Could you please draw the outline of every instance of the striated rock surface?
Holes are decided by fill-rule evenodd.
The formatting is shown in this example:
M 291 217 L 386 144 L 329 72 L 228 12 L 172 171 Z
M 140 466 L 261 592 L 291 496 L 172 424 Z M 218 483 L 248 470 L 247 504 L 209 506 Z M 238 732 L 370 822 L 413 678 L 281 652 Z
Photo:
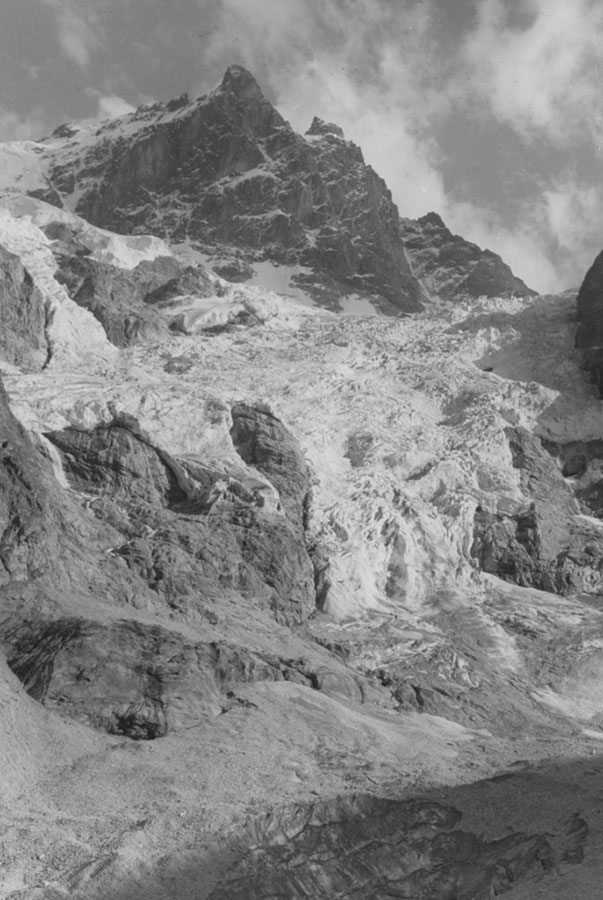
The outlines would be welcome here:
M 432 212 L 416 220 L 402 218 L 400 223 L 402 239 L 414 273 L 432 296 L 437 296 L 447 301 L 452 301 L 483 296 L 490 297 L 520 297 L 535 296 L 536 292 L 527 287 L 523 281 L 515 276 L 508 265 L 496 254 L 489 250 L 483 250 L 476 245 L 449 231 L 438 214 Z
M 297 134 L 264 97 L 255 79 L 243 67 L 231 66 L 217 91 L 190 103 L 139 108 L 136 113 L 86 135 L 54 135 L 47 148 L 53 191 L 33 192 L 53 204 L 67 204 L 77 189 L 76 211 L 92 223 L 124 233 L 149 232 L 178 241 L 190 239 L 206 249 L 242 248 L 249 260 L 269 260 L 282 265 L 301 267 L 298 274 L 309 291 L 335 305 L 338 293 L 354 290 L 384 298 L 400 311 L 417 311 L 426 295 L 411 270 L 401 240 L 397 209 L 383 180 L 365 163 L 360 148 L 345 140 L 339 128 L 315 121 L 305 138 Z M 78 167 L 77 186 L 73 172 Z

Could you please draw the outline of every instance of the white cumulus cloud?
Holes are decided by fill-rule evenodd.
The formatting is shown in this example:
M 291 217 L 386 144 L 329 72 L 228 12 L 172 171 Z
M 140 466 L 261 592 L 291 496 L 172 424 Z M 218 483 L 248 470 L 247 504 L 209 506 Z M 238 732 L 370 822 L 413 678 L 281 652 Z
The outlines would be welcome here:
M 83 69 L 89 65 L 93 51 L 98 47 L 98 39 L 94 28 L 96 17 L 92 8 L 87 4 L 73 0 L 44 0 L 42 1 L 55 12 L 60 43 L 66 56 Z
M 598 140 L 601 135 L 603 105 L 599 81 L 599 73 L 603 40 L 603 4 L 598 0 L 523 0 L 512 5 L 502 0 L 482 0 L 477 5 L 478 19 L 476 27 L 467 35 L 462 52 L 470 74 L 469 86 L 489 107 L 493 115 L 532 139 L 545 138 L 563 145 L 584 137 L 584 128 Z M 524 14 L 518 21 L 510 16 L 510 8 Z

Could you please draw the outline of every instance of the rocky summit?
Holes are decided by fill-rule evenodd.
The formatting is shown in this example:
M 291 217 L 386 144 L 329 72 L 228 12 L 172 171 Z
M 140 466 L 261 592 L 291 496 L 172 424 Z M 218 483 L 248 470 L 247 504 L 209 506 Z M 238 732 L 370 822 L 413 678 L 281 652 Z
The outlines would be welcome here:
M 211 95 L 144 107 L 111 121 L 63 125 L 44 141 L 0 144 L 0 688 L 1 896 L 15 900 L 218 900 L 260 898 L 463 900 L 599 897 L 603 865 L 599 794 L 603 765 L 603 412 L 600 396 L 601 258 L 597 258 L 580 291 L 539 297 L 496 255 L 452 234 L 435 212 L 415 220 L 402 217 L 384 183 L 337 125 L 314 119 L 305 135 L 295 134 L 244 68 L 233 66 Z

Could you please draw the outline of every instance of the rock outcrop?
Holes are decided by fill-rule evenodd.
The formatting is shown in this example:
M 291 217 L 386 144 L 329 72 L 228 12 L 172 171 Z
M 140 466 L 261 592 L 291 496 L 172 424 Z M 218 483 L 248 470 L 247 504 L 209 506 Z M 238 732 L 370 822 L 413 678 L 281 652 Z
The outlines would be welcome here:
M 588 830 L 583 820 L 571 823 L 566 834 L 555 835 L 514 833 L 492 842 L 460 827 L 462 815 L 456 808 L 428 800 L 396 801 L 382 800 L 369 796 L 357 796 L 308 806 L 275 810 L 269 819 L 256 822 L 248 838 L 252 849 L 225 879 L 223 886 L 213 891 L 209 900 L 259 900 L 268 896 L 328 898 L 340 896 L 356 900 L 378 900 L 387 896 L 420 900 L 482 900 L 505 893 L 523 882 L 539 883 L 551 869 L 563 862 L 580 861 Z
M 237 593 L 248 602 L 272 610 L 279 621 L 290 624 L 304 621 L 314 609 L 313 571 L 305 545 L 302 515 L 289 509 L 289 495 L 283 490 L 284 513 L 269 502 L 270 484 L 246 476 L 244 468 L 235 477 L 196 461 L 178 462 L 145 439 L 135 421 L 123 419 L 89 432 L 70 430 L 48 433 L 47 438 L 60 450 L 68 479 L 76 489 L 99 499 L 93 506 L 96 515 L 121 532 L 123 540 L 112 551 L 172 608 L 196 607 L 200 611 L 226 589 Z M 291 451 L 292 439 L 278 421 L 258 410 L 259 419 L 272 419 L 269 435 L 268 471 L 273 460 L 285 486 L 288 482 L 286 461 L 292 457 L 297 464 L 300 455 Z M 253 460 L 265 450 L 261 433 L 253 432 Z M 290 472 L 291 486 L 299 482 L 299 469 Z M 287 442 L 282 449 L 279 443 L 279 436 Z M 272 483 L 278 495 L 277 476 Z M 240 415 L 235 412 L 235 428 Z
M 527 287 L 523 281 L 515 276 L 508 265 L 496 254 L 489 250 L 483 250 L 476 245 L 451 232 L 437 213 L 432 212 L 416 220 L 401 218 L 401 235 L 415 275 L 419 278 L 430 295 L 439 297 L 447 301 L 482 297 L 520 297 L 535 296 L 536 292 Z
M 155 740 L 175 731 L 210 724 L 211 719 L 244 702 L 236 694 L 240 686 L 249 683 L 288 681 L 331 693 L 357 697 L 358 689 L 349 675 L 347 686 L 342 672 L 316 673 L 299 661 L 284 659 L 275 654 L 254 652 L 244 647 L 218 640 L 192 641 L 176 630 L 126 619 L 105 623 L 73 617 L 23 623 L 6 633 L 8 665 L 32 697 L 49 709 L 110 734 L 122 735 L 133 740 Z
M 584 367 L 589 373 L 598 390 L 601 397 L 603 397 L 603 252 L 598 255 L 593 264 L 586 274 L 577 296 L 578 326 L 576 337 L 576 347 L 582 351 Z
M 73 584 L 88 585 L 90 568 L 96 547 L 108 538 L 106 531 L 89 522 L 71 498 L 64 494 L 54 477 L 51 463 L 11 413 L 4 389 L 0 382 L 0 587 L 5 603 L 5 613 L 12 602 L 13 596 L 33 585 L 51 598 L 59 596 Z
M 20 258 L 0 245 L 0 355 L 7 361 L 19 366 L 27 371 L 38 370 L 44 366 L 48 356 L 48 345 L 46 335 L 46 313 L 44 301 L 39 290 L 34 286 L 31 276 L 23 266 Z
M 174 328 L 174 318 L 169 316 L 169 308 L 173 299 L 191 294 L 198 298 L 211 296 L 216 292 L 203 269 L 181 265 L 172 257 L 158 258 L 152 261 L 143 261 L 131 270 L 121 269 L 86 256 L 62 253 L 55 279 L 67 288 L 70 298 L 79 305 L 89 310 L 103 326 L 109 340 L 118 347 L 125 347 L 137 341 L 165 336 L 170 327 Z
M 581 484 L 573 483 L 573 490 L 564 477 L 569 471 L 586 473 L 588 453 L 571 444 L 564 446 L 544 443 L 521 428 L 508 428 L 507 434 L 514 467 L 518 469 L 525 500 L 524 507 L 505 514 L 488 511 L 479 506 L 475 514 L 472 552 L 482 570 L 524 586 L 532 586 L 545 591 L 566 594 L 596 593 L 603 590 L 603 536 L 598 528 L 577 517 L 579 499 L 586 512 L 597 511 L 601 489 L 600 459 Z M 551 454 L 574 461 L 560 470 Z
M 306 137 L 299 136 L 264 97 L 255 79 L 242 67 L 232 66 L 214 93 L 173 109 L 170 104 L 139 108 L 136 113 L 99 130 L 80 146 L 77 135 L 67 137 L 64 148 L 50 151 L 52 191 L 42 197 L 50 203 L 59 204 L 76 190 L 74 170 L 77 161 L 77 212 L 92 223 L 124 233 L 148 232 L 177 241 L 191 239 L 206 249 L 240 248 L 249 260 L 269 259 L 276 263 L 299 267 L 306 287 L 324 300 L 326 283 L 331 305 L 337 305 L 337 293 L 356 291 L 383 297 L 401 311 L 418 310 L 426 294 L 411 270 L 402 243 L 397 209 L 383 180 L 364 161 L 360 148 L 345 140 L 339 128 L 314 121 Z

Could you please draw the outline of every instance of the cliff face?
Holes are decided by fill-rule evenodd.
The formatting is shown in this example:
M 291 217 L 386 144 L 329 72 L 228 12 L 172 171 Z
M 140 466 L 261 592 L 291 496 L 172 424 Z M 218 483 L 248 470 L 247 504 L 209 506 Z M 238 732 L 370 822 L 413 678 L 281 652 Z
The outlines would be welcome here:
M 448 301 L 484 296 L 493 297 L 535 296 L 536 292 L 527 287 L 523 281 L 515 276 L 507 264 L 496 254 L 488 250 L 484 250 L 450 231 L 437 213 L 430 213 L 416 220 L 402 218 L 400 224 L 403 241 L 414 272 L 429 293 Z
M 601 396 L 603 397 L 603 252 L 598 255 L 593 264 L 586 274 L 579 291 L 577 301 L 578 327 L 576 335 L 576 347 L 581 351 L 585 368 L 590 374 Z
M 46 334 L 46 311 L 41 293 L 34 285 L 30 274 L 25 270 L 19 257 L 0 245 L 0 353 L 5 360 L 28 369 L 36 370 L 42 368 L 48 357 L 48 344 Z
M 305 137 L 298 135 L 265 98 L 253 76 L 236 65 L 228 70 L 218 90 L 190 104 L 186 99 L 142 109 L 84 137 L 79 133 L 49 145 L 51 189 L 34 192 L 50 203 L 67 204 L 92 223 L 124 233 L 147 231 L 178 242 L 189 238 L 207 250 L 235 248 L 248 260 L 267 260 L 301 268 L 302 283 L 318 298 L 334 304 L 338 293 L 356 291 L 384 298 L 398 311 L 418 310 L 425 295 L 408 262 L 400 235 L 398 213 L 385 182 L 364 162 L 360 148 L 345 140 L 339 128 L 315 121 Z

